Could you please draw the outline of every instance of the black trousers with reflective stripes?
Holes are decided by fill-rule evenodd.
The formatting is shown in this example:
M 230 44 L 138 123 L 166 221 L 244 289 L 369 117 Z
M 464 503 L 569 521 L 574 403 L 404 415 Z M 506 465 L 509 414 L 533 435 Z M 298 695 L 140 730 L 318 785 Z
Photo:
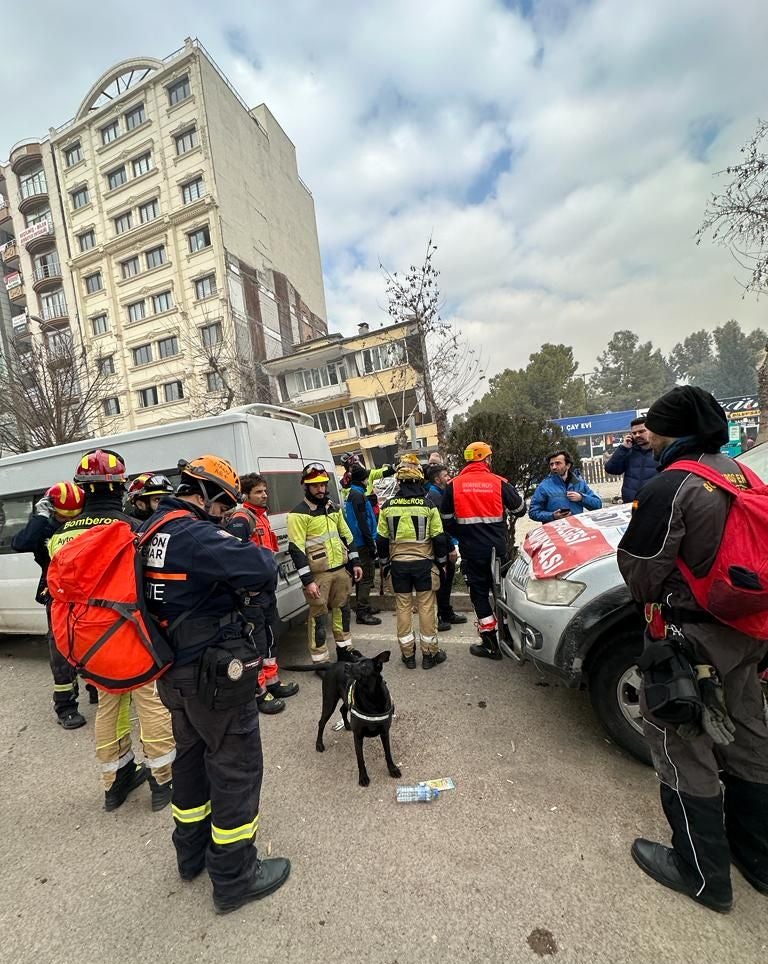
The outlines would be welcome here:
M 471 602 L 478 619 L 486 618 L 494 614 L 490 596 L 493 584 L 490 555 L 486 558 L 462 557 L 461 566 L 462 573 L 467 583 Z
M 49 663 L 54 681 L 53 700 L 54 708 L 58 716 L 62 717 L 69 711 L 77 710 L 78 705 L 76 679 L 77 675 L 75 670 L 58 650 L 55 643 L 50 623 L 50 606 L 46 606 L 46 611 L 48 619 L 48 633 L 47 637 L 49 652 Z
M 256 699 L 226 711 L 209 710 L 197 697 L 197 665 L 170 670 L 157 684 L 161 699 L 171 713 L 176 752 L 173 768 L 172 810 L 176 826 L 173 836 L 180 874 L 187 876 L 207 868 L 216 896 L 223 898 L 236 897 L 246 890 L 259 865 L 253 841 L 258 825 L 259 803 L 263 772 L 263 761 Z

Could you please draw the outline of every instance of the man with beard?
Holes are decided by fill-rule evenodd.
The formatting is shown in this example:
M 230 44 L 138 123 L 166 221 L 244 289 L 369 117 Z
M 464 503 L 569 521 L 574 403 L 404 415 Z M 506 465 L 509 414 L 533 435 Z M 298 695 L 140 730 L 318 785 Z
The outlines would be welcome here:
M 645 417 L 637 417 L 630 422 L 630 430 L 605 464 L 605 472 L 610 475 L 624 475 L 621 493 L 622 503 L 630 503 L 635 499 L 641 487 L 648 481 L 657 475 L 657 467 L 655 457 L 650 445 L 649 435 Z

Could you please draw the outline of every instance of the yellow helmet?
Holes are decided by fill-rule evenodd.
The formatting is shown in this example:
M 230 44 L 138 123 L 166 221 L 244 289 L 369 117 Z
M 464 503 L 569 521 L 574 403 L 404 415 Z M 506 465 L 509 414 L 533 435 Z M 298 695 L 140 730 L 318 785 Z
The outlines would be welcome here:
M 464 460 L 467 462 L 472 462 L 484 460 L 493 454 L 491 447 L 486 443 L 481 441 L 477 441 L 469 444 L 464 451 Z
M 401 481 L 422 481 L 424 478 L 424 473 L 417 455 L 411 454 L 403 454 L 396 468 L 396 478 Z

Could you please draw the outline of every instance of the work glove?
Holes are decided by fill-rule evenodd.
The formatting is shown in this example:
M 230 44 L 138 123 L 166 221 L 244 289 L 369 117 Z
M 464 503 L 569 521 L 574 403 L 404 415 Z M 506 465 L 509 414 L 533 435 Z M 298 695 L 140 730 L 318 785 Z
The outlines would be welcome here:
M 44 496 L 35 504 L 34 511 L 35 515 L 42 516 L 49 519 L 53 518 L 53 507 L 48 497 Z
M 678 734 L 685 739 L 691 739 L 703 732 L 712 740 L 715 745 L 726 746 L 734 742 L 736 729 L 727 711 L 724 698 L 722 683 L 714 667 L 706 664 L 696 664 L 695 668 L 699 690 L 702 701 L 701 719 L 698 723 L 684 724 L 678 728 Z

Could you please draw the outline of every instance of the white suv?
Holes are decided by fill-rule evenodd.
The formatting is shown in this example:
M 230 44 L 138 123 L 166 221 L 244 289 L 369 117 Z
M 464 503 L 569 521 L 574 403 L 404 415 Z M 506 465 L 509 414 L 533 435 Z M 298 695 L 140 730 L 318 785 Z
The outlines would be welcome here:
M 546 524 L 530 532 L 527 542 L 503 575 L 499 574 L 495 584 L 502 651 L 519 662 L 529 660 L 543 670 L 554 673 L 569 686 L 588 688 L 594 711 L 612 738 L 635 757 L 647 763 L 651 761 L 643 735 L 638 695 L 640 680 L 636 662 L 643 645 L 644 620 L 619 573 L 615 548 L 628 523 L 631 505 L 610 507 Z M 768 480 L 768 445 L 760 445 L 739 457 L 764 480 Z

